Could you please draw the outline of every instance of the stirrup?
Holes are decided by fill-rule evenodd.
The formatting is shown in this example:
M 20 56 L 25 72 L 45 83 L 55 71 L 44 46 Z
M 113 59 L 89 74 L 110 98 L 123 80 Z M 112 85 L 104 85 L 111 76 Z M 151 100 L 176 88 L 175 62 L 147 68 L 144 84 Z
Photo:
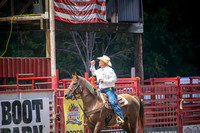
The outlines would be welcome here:
M 117 120 L 117 124 L 122 125 L 124 124 L 124 120 L 118 116 L 117 115 L 116 122 Z

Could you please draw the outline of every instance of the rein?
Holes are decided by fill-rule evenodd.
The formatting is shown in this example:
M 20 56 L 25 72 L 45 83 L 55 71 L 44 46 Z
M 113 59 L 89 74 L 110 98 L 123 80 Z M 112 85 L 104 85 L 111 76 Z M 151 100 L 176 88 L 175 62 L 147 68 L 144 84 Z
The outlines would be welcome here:
M 87 118 L 88 119 L 89 119 L 88 116 L 96 112 L 101 111 L 102 111 L 102 110 L 105 105 L 105 102 L 100 108 L 88 111 L 85 111 L 78 101 L 76 95 L 73 95 L 79 106 L 83 112 L 84 114 Z M 80 85 L 80 81 L 79 80 L 77 87 L 76 85 L 76 89 L 73 90 L 75 90 L 80 86 L 81 88 L 81 94 L 83 92 L 82 85 L 81 87 Z M 88 96 L 89 96 L 90 93 L 89 93 L 83 97 L 82 96 L 82 100 L 84 97 L 84 99 Z
M 84 114 L 87 118 L 88 120 L 88 117 L 86 113 L 78 101 L 75 95 L 74 94 L 75 99 L 77 102 L 79 106 L 83 112 Z
M 88 111 L 85 111 L 80 104 L 77 99 L 75 95 L 74 96 L 79 106 L 83 112 L 84 114 L 87 118 L 88 120 L 88 116 L 96 112 L 101 111 L 102 111 L 103 107 L 104 109 L 105 103 L 100 107 L 100 108 Z M 85 97 L 89 95 L 87 93 L 87 95 Z
M 82 96 L 82 100 L 84 97 L 84 99 L 91 94 L 89 93 L 83 97 Z

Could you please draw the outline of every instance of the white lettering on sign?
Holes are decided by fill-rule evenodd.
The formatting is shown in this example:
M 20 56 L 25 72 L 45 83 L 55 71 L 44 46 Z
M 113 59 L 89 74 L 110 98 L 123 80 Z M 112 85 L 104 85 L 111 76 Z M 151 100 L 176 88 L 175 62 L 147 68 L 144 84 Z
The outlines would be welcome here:
M 49 99 L 47 98 L 43 98 L 45 99 L 34 99 L 14 100 L 0 101 L 0 133 L 44 133 L 49 132 L 50 128 L 49 117 Z

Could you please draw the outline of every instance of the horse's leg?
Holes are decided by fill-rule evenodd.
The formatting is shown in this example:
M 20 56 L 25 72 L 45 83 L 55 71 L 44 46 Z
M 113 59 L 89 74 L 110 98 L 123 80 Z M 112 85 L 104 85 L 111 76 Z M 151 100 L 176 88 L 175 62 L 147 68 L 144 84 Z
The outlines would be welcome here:
M 103 123 L 100 121 L 98 121 L 95 126 L 94 131 L 93 133 L 100 133 L 100 130 L 104 127 L 104 123 Z
M 93 133 L 94 129 L 94 127 L 95 126 L 91 125 L 88 124 L 89 133 Z
M 93 133 L 93 130 L 91 129 L 89 129 L 89 133 Z
M 129 129 L 128 123 L 129 124 L 127 117 L 125 119 L 125 123 L 121 126 L 123 130 L 127 132 L 127 133 L 131 133 Z
M 128 124 L 130 132 L 132 133 L 136 133 L 136 129 L 138 117 L 140 108 L 140 105 L 137 99 L 138 98 L 132 97 L 131 96 L 132 100 L 130 99 L 132 104 L 128 107 L 130 107 L 128 113 L 128 114 L 132 114 L 130 115 L 129 116 L 129 126 Z
M 138 117 L 132 117 L 132 118 L 129 123 L 131 123 L 129 125 L 129 129 L 131 133 L 136 133 L 136 128 Z

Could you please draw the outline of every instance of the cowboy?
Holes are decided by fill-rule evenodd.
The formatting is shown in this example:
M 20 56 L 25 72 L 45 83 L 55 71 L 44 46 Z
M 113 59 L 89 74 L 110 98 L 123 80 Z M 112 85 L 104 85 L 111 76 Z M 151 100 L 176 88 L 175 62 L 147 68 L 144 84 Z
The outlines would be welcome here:
M 115 88 L 115 83 L 117 80 L 117 78 L 115 72 L 111 67 L 112 65 L 108 56 L 104 55 L 101 57 L 96 58 L 99 59 L 99 67 L 100 67 L 97 71 L 95 68 L 95 62 L 93 59 L 91 62 L 91 66 L 90 71 L 91 69 L 92 75 L 93 75 L 97 77 L 97 81 L 99 81 L 99 89 L 100 89 L 102 93 L 106 93 L 108 96 L 108 97 L 110 104 L 117 115 L 118 115 L 117 120 L 116 118 L 118 124 L 122 125 L 124 124 L 124 120 L 123 115 L 121 109 L 118 105 L 116 101 L 115 93 L 116 95 Z

